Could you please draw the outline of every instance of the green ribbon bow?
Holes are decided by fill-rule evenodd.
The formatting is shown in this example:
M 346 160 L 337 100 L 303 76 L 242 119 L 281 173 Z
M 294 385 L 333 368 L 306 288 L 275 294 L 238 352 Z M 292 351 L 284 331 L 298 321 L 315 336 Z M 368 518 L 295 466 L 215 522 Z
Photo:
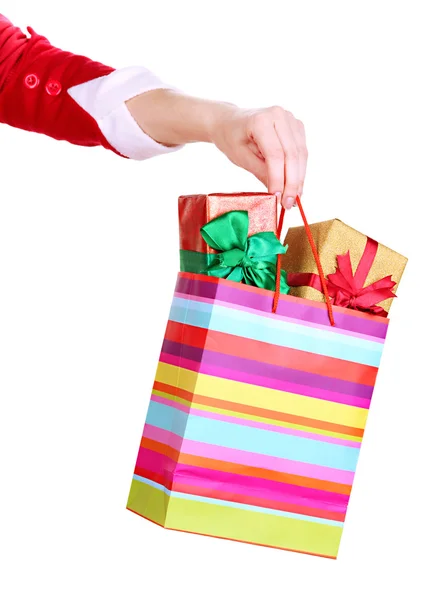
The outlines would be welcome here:
M 221 251 L 206 269 L 205 273 L 211 276 L 227 279 L 270 290 L 275 290 L 276 270 L 277 255 L 286 253 L 287 247 L 283 246 L 273 232 L 261 232 L 248 237 L 249 219 L 247 211 L 230 211 L 209 222 L 201 228 L 201 234 L 207 244 L 214 249 Z M 280 292 L 287 294 L 290 289 L 287 284 L 285 271 L 281 269 L 280 284 Z

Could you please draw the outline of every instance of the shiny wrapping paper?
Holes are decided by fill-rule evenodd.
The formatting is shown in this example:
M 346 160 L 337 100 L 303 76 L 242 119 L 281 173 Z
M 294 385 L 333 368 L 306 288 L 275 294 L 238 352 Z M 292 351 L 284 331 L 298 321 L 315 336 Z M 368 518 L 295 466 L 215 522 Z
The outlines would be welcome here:
M 310 225 L 325 275 L 328 275 L 335 272 L 337 267 L 337 256 L 343 255 L 349 251 L 353 270 L 354 272 L 363 254 L 368 237 L 337 219 L 327 221 Z M 318 273 L 304 226 L 289 228 L 285 239 L 288 249 L 282 260 L 282 267 L 289 273 Z M 407 258 L 385 246 L 379 243 L 375 258 L 365 283 L 366 286 L 390 275 L 397 284 L 392 291 L 396 292 L 407 262 Z M 301 286 L 292 288 L 290 294 L 315 301 L 323 301 L 322 293 L 308 286 Z M 391 307 L 392 299 L 387 299 L 378 304 L 388 312 Z
M 180 270 L 190 272 L 202 272 L 213 259 L 217 251 L 206 244 L 200 232 L 201 227 L 221 215 L 234 210 L 243 210 L 248 212 L 249 218 L 249 236 L 260 232 L 271 231 L 276 232 L 277 226 L 277 199 L 274 195 L 266 193 L 217 193 L 213 194 L 184 195 L 179 197 L 179 227 L 180 249 Z

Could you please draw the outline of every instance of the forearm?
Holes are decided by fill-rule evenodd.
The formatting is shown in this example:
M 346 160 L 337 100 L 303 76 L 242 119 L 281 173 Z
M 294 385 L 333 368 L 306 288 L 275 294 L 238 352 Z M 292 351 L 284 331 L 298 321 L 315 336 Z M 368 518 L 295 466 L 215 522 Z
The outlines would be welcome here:
M 304 124 L 280 106 L 258 109 L 243 109 L 226 102 L 217 102 L 188 96 L 167 85 L 145 67 L 131 67 L 116 69 L 85 57 L 53 47 L 47 39 L 28 28 L 30 38 L 24 34 L 7 19 L 0 14 L 0 123 L 35 132 L 83 146 L 102 146 L 124 157 L 140 160 L 175 151 L 190 142 L 211 142 L 228 157 L 231 162 L 249 171 L 267 186 L 268 190 L 282 198 L 282 203 L 287 209 L 293 205 L 297 194 L 302 194 L 307 162 L 307 153 Z
M 213 101 L 192 97 L 173 90 L 158 89 L 137 96 L 125 102 L 129 111 L 142 130 L 159 143 L 167 146 L 178 145 L 193 142 L 213 142 L 214 132 L 223 119 L 230 119 L 236 107 L 230 103 Z

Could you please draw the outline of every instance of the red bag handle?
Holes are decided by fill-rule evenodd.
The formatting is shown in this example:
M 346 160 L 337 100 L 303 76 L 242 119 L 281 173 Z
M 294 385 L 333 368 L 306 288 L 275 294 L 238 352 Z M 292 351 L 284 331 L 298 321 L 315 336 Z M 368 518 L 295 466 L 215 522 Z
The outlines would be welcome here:
M 304 212 L 299 196 L 296 196 L 296 203 L 300 211 L 310 246 L 315 260 L 319 275 L 331 325 L 334 326 L 335 324 L 332 308 L 325 277 L 318 252 L 313 238 L 312 233 Z M 277 258 L 276 273 L 276 283 L 273 301 L 272 312 L 276 313 L 279 299 L 280 291 L 281 266 L 282 260 L 282 255 L 278 254 Z M 284 207 L 281 207 L 277 232 L 277 238 L 281 238 L 282 231 L 285 213 Z

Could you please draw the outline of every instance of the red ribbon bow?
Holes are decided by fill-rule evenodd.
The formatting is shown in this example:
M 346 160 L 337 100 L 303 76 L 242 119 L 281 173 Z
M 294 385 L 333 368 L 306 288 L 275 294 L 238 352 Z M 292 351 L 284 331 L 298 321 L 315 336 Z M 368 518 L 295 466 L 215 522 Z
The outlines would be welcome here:
M 390 275 L 383 278 L 366 287 L 363 287 L 374 261 L 379 243 L 367 237 L 366 247 L 355 273 L 353 275 L 349 251 L 343 255 L 337 256 L 337 267 L 336 272 L 327 276 L 327 286 L 330 297 L 334 305 L 358 310 L 384 317 L 388 316 L 387 312 L 377 304 L 382 301 L 396 296 L 392 290 L 396 284 Z M 318 275 L 310 273 L 288 274 L 288 285 L 293 286 L 310 286 L 322 292 L 321 281 Z

